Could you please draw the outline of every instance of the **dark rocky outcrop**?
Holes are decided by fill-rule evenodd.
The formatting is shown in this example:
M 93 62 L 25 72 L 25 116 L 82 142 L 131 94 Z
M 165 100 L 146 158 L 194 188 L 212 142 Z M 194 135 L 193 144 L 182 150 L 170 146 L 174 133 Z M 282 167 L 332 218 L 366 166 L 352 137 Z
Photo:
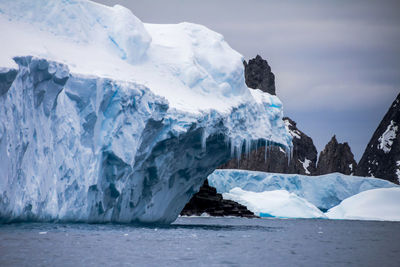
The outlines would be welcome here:
M 321 175 L 336 172 L 342 173 L 348 175 L 350 175 L 354 173 L 357 166 L 354 156 L 347 142 L 343 143 L 338 143 L 335 134 L 320 154 L 317 166 L 316 174 Z
M 289 131 L 293 138 L 293 148 L 292 157 L 289 162 L 287 152 L 278 146 L 272 146 L 267 149 L 267 154 L 265 151 L 265 146 L 253 151 L 248 155 L 243 155 L 239 161 L 235 159 L 232 160 L 220 167 L 224 169 L 241 169 L 280 173 L 291 173 L 309 175 L 314 174 L 316 169 L 317 151 L 311 138 L 297 128 L 296 122 L 285 116 L 284 120 L 289 129 Z
M 245 75 L 245 81 L 248 87 L 255 89 L 259 89 L 270 94 L 275 95 L 275 75 L 271 72 L 271 68 L 266 60 L 264 60 L 261 56 L 257 55 L 254 59 L 250 59 L 248 63 L 245 61 L 243 62 L 245 69 L 244 71 Z
M 379 125 L 368 144 L 356 170 L 356 175 L 363 176 L 372 176 L 384 179 L 399 184 L 400 174 L 400 92 L 392 104 Z
M 200 191 L 194 195 L 184 208 L 181 213 L 181 215 L 191 216 L 196 215 L 198 216 L 204 213 L 206 213 L 212 216 L 224 216 L 253 217 L 257 217 L 250 211 L 244 206 L 233 201 L 223 199 L 222 195 L 216 192 L 215 188 L 208 185 L 208 181 L 206 180 L 200 189 Z

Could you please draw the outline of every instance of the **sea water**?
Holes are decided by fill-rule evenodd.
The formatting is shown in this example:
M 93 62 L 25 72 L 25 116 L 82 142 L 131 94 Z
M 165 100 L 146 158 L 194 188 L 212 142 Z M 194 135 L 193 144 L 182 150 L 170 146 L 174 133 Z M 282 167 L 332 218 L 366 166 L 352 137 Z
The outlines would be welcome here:
M 209 266 L 378 266 L 400 266 L 400 222 L 359 221 L 314 219 L 260 219 L 197 217 L 180 217 L 171 226 L 153 226 L 102 224 L 27 223 L 0 225 L 0 266 Z

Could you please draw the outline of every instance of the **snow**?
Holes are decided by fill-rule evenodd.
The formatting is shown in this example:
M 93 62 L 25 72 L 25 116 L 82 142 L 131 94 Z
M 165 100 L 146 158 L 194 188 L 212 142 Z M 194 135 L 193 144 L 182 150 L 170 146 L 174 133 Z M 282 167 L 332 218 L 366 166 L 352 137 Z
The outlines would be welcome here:
M 308 168 L 311 162 L 311 160 L 310 160 L 306 158 L 305 157 L 304 162 L 299 159 L 299 162 L 302 163 L 304 169 L 306 174 L 310 174 L 310 170 L 309 172 Z
M 399 184 L 400 182 L 400 161 L 398 161 L 396 162 L 397 170 L 396 168 L 396 173 L 398 180 Z
M 2 0 L 0 4 L 0 30 L 7 39 L 2 45 L 0 56 L 0 170 L 0 221 L 25 220 L 56 220 L 100 222 L 146 222 L 169 223 L 176 219 L 182 208 L 214 169 L 234 155 L 240 156 L 243 144 L 247 144 L 247 151 L 259 140 L 280 145 L 290 151 L 292 138 L 283 122 L 282 104 L 276 96 L 246 88 L 244 81 L 242 56 L 228 46 L 221 35 L 199 25 L 184 23 L 173 25 L 144 24 L 127 9 L 120 6 L 109 7 L 83 0 L 20 1 Z
M 396 221 L 400 221 L 400 188 L 396 187 L 397 188 L 384 188 L 369 190 L 360 193 L 346 199 L 339 205 L 329 210 L 326 214 L 330 219 L 342 219 L 365 220 L 375 220 Z
M 13 57 L 30 55 L 63 63 L 69 66 L 71 72 L 143 84 L 156 94 L 165 97 L 171 107 L 195 113 L 211 109 L 229 113 L 232 108 L 248 101 L 270 106 L 280 109 L 281 104 L 278 97 L 263 93 L 251 93 L 244 83 L 242 56 L 231 48 L 224 40 L 223 36 L 200 25 L 185 23 L 165 25 L 144 24 L 127 9 L 121 6 L 108 7 L 85 0 L 63 1 L 59 0 L 53 1 L 4 0 L 0 4 L 0 31 L 9 40 L 2 45 L 2 53 L 0 57 L 0 66 L 16 68 Z
M 244 190 L 254 192 L 261 192 L 277 190 L 285 190 L 289 192 L 294 193 L 298 196 L 306 200 L 322 210 L 327 210 L 339 204 L 342 200 L 366 190 L 381 188 L 397 187 L 397 185 L 385 180 L 374 178 L 368 178 L 344 175 L 339 173 L 335 173 L 318 176 L 311 176 L 292 174 L 269 173 L 243 170 L 215 170 L 208 178 L 209 184 L 217 189 L 218 193 L 228 193 L 232 188 L 238 187 Z
M 288 127 L 291 126 L 292 126 L 289 121 L 290 120 L 284 120 L 284 122 L 288 130 L 292 137 L 299 139 L 301 139 L 301 135 L 300 137 L 301 133 L 297 130 L 292 130 Z
M 241 188 L 235 187 L 228 192 L 223 194 L 223 198 L 232 200 L 244 205 L 257 216 L 264 217 L 293 218 L 325 218 L 325 215 L 315 206 L 304 199 L 299 197 L 293 193 L 290 193 L 284 190 L 279 190 L 260 192 L 254 192 L 242 190 Z
M 391 151 L 391 147 L 393 143 L 393 139 L 395 139 L 398 128 L 398 125 L 397 127 L 392 119 L 391 121 L 384 133 L 382 135 L 378 140 L 379 144 L 378 145 L 378 149 L 381 149 L 385 152 L 383 153 L 388 153 Z
M 353 169 L 353 164 L 349 164 L 350 174 L 351 176 L 354 175 L 354 170 L 353 172 L 354 167 Z

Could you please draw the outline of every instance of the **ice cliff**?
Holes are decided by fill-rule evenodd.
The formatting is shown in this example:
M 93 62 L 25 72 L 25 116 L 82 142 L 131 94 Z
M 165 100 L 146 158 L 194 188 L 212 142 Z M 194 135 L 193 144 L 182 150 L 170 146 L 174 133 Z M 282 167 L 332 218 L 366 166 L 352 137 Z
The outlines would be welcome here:
M 385 180 L 374 178 L 369 178 L 345 175 L 339 173 L 335 173 L 318 176 L 310 176 L 294 174 L 267 173 L 263 172 L 239 170 L 216 170 L 208 177 L 208 181 L 211 186 L 215 187 L 218 193 L 229 193 L 233 188 L 238 187 L 244 190 L 252 192 L 264 192 L 278 190 L 284 190 L 295 194 L 299 197 L 304 199 L 319 208 L 320 210 L 325 211 L 339 204 L 345 199 L 364 191 L 379 188 L 384 188 L 397 187 L 397 185 Z
M 49 221 L 122 222 L 169 223 L 175 219 L 193 194 L 197 192 L 206 177 L 230 158 L 263 142 L 278 145 L 287 150 L 291 148 L 291 138 L 282 120 L 282 104 L 276 96 L 247 88 L 243 76 L 242 56 L 228 46 L 222 36 L 202 26 L 188 23 L 173 25 L 156 25 L 144 24 L 127 9 L 121 6 L 108 7 L 84 0 L 59 0 L 51 1 L 5 0 L 0 2 L 0 33 L 8 39 L 3 43 L 0 58 L 0 221 L 31 220 Z

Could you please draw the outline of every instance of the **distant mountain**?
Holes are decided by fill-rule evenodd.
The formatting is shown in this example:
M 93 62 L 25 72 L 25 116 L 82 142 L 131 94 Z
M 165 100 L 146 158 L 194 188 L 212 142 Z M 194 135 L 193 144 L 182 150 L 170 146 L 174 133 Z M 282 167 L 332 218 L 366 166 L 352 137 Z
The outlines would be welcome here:
M 398 184 L 400 183 L 400 103 L 400 93 L 399 93 L 382 120 L 369 142 L 356 170 L 356 175 L 363 176 L 371 176 L 385 179 Z
M 320 175 L 337 172 L 348 175 L 354 174 L 357 164 L 351 151 L 350 147 L 347 142 L 343 143 L 338 143 L 335 134 L 325 147 L 323 151 L 321 151 L 318 162 L 317 167 L 316 175 Z

